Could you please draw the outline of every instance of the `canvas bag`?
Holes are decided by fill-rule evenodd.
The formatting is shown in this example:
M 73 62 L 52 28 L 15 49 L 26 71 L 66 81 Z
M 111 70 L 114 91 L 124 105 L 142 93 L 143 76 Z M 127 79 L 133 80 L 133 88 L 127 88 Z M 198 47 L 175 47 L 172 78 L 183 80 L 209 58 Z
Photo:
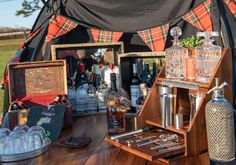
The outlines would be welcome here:
M 34 106 L 29 109 L 28 115 L 27 124 L 29 127 L 34 126 L 42 126 L 45 130 L 47 138 L 48 137 L 52 140 L 56 140 L 60 135 L 62 130 L 63 124 L 64 115 L 65 109 L 65 105 L 51 105 L 49 106 Z

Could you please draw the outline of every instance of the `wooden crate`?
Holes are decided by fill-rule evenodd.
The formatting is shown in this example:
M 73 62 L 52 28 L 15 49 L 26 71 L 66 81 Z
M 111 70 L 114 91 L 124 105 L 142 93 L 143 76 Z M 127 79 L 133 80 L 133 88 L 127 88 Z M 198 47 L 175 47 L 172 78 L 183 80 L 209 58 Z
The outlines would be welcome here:
M 150 160 L 152 160 L 158 164 L 182 164 L 187 165 L 194 164 L 198 161 L 198 164 L 209 164 L 208 153 L 207 155 L 208 148 L 206 131 L 205 114 L 205 106 L 207 102 L 211 100 L 211 95 L 207 95 L 207 91 L 214 86 L 214 78 L 216 77 L 220 78 L 221 82 L 225 81 L 229 83 L 229 87 L 225 89 L 225 95 L 226 99 L 232 103 L 232 63 L 231 61 L 232 57 L 230 49 L 223 49 L 221 58 L 219 61 L 214 73 L 211 78 L 210 83 L 199 83 L 195 81 L 188 81 L 190 80 L 183 81 L 165 78 L 165 66 L 163 66 L 162 70 L 156 79 L 156 81 L 151 90 L 144 104 L 137 117 L 137 128 L 142 128 L 146 125 L 152 126 L 161 129 L 184 136 L 184 151 L 180 154 L 175 151 L 170 152 L 166 155 L 162 155 L 154 156 L 145 150 L 141 151 L 134 148 L 127 148 L 127 146 L 121 143 L 114 141 L 107 137 L 108 144 L 109 143 L 143 158 Z M 199 106 L 198 110 L 194 116 L 191 123 L 186 120 L 184 123 L 184 129 L 178 131 L 174 126 L 162 127 L 160 118 L 160 105 L 158 99 L 159 94 L 158 91 L 158 86 L 170 83 L 172 84 L 172 92 L 177 95 L 177 106 L 181 106 L 182 108 L 181 112 L 189 119 L 190 111 L 190 104 L 188 94 L 190 92 L 199 92 L 203 94 L 203 98 Z
M 67 87 L 66 68 L 65 61 L 61 60 L 60 61 L 38 62 L 30 62 L 10 64 L 8 65 L 9 85 L 9 96 L 10 102 L 14 102 L 17 99 L 21 101 L 30 106 L 39 105 L 48 105 L 53 102 L 53 101 L 58 94 L 67 94 Z

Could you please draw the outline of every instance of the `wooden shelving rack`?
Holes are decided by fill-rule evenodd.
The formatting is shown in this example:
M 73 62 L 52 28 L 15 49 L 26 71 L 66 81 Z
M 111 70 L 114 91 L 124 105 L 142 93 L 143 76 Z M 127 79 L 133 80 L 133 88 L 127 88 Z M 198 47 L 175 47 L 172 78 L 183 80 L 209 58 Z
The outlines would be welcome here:
M 209 164 L 208 154 L 207 153 L 208 149 L 207 140 L 206 130 L 205 115 L 205 106 L 210 99 L 211 99 L 211 95 L 206 94 L 209 89 L 214 86 L 214 78 L 217 77 L 222 81 L 226 81 L 229 85 L 229 87 L 225 89 L 225 95 L 226 99 L 232 103 L 233 99 L 232 98 L 232 58 L 230 49 L 223 49 L 222 54 L 214 73 L 211 78 L 210 83 L 199 83 L 195 81 L 184 81 L 169 79 L 165 79 L 165 67 L 164 65 L 160 73 L 156 78 L 156 80 L 142 108 L 137 117 L 137 123 L 136 128 L 142 128 L 146 125 L 149 125 L 182 135 L 184 138 L 184 151 L 182 154 L 178 154 L 174 151 L 173 151 L 167 155 L 162 155 L 150 157 L 148 159 L 159 164 L 172 164 L 176 165 L 187 164 Z M 160 106 L 158 98 L 159 94 L 158 91 L 158 87 L 168 83 L 172 83 L 172 92 L 177 95 L 176 108 L 178 113 L 178 107 L 182 107 L 179 109 L 184 116 L 184 129 L 178 130 L 173 126 L 166 127 L 162 127 L 160 117 Z M 203 96 L 203 98 L 196 113 L 193 118 L 191 123 L 188 122 L 190 113 L 190 109 L 189 92 L 200 92 Z M 136 151 L 135 148 L 130 148 L 118 142 L 113 141 L 108 138 L 106 139 L 109 143 L 136 155 L 147 159 L 145 155 L 149 155 L 144 151 L 141 153 Z

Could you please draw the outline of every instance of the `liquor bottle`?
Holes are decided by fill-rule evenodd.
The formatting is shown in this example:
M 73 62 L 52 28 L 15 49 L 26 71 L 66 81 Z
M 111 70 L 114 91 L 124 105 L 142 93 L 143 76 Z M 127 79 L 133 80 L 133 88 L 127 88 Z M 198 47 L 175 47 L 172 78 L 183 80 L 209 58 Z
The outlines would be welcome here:
M 96 88 L 92 85 L 94 84 L 89 84 L 89 86 L 87 92 L 88 102 L 87 109 L 90 110 L 97 110 L 97 103 Z
M 137 64 L 133 64 L 133 74 L 131 78 L 131 84 L 130 88 L 131 98 L 131 107 L 133 112 L 137 111 L 135 110 L 136 106 L 136 101 L 140 95 L 140 88 L 139 86 L 141 82 L 141 80 L 138 74 Z
M 185 79 L 186 79 L 186 64 L 185 60 L 188 56 L 188 49 L 181 46 L 180 45 L 178 38 L 182 35 L 182 32 L 180 28 L 178 27 L 173 27 L 170 32 L 171 34 L 174 38 L 173 46 L 165 50 L 166 54 L 166 78 Z
M 73 80 L 71 80 L 70 82 L 69 80 L 68 87 L 68 100 L 71 106 L 73 111 L 76 110 L 76 89 L 75 89 Z
M 213 44 L 213 39 L 210 38 L 213 36 L 217 36 L 219 35 L 218 32 L 199 32 L 198 31 L 197 36 L 205 38 L 203 42 L 203 45 L 196 47 L 195 48 L 195 53 L 196 71 L 196 81 L 204 83 L 208 83 L 210 80 L 214 72 L 218 62 L 221 56 L 221 47 Z
M 76 108 L 77 106 L 76 110 L 80 112 L 86 111 L 87 109 L 87 100 L 88 102 L 87 93 L 87 89 L 82 85 L 81 85 L 77 88 L 76 93 Z
M 142 83 L 141 85 L 140 83 L 140 88 L 141 94 L 137 100 L 136 101 L 136 112 L 138 113 L 142 107 L 142 106 L 144 103 L 148 94 L 148 89 L 146 85 L 147 84 Z
M 75 85 L 76 89 L 80 86 L 84 86 L 82 85 L 87 84 L 87 76 L 85 72 L 85 65 L 83 63 L 79 63 L 78 66 L 78 70 L 77 71 Z
M 152 65 L 152 73 L 151 80 L 151 84 L 154 84 L 156 75 L 157 73 L 157 66 L 156 62 L 153 62 Z
M 105 84 L 102 82 L 101 83 L 101 84 L 98 89 L 97 92 L 97 103 L 98 109 L 99 111 L 106 110 L 107 108 L 105 100 L 105 98 L 108 92 L 109 88 L 107 88 Z
M 121 98 L 117 91 L 116 82 L 116 75 L 115 73 L 111 73 L 110 75 L 111 83 L 111 87 L 109 90 L 106 101 L 107 103 L 107 117 L 108 129 L 108 133 L 112 134 L 117 133 L 121 133 L 125 131 L 125 124 L 126 126 L 125 119 L 125 113 L 127 109 L 124 105 L 121 104 L 122 102 Z
M 99 68 L 97 64 L 94 64 L 93 67 L 93 72 L 91 76 L 91 80 L 95 88 L 98 90 L 98 89 L 101 84 L 102 79 L 101 76 Z
M 109 88 L 111 87 L 111 83 L 110 76 L 111 73 L 115 73 L 116 75 L 116 85 L 118 88 L 119 90 L 121 87 L 121 80 L 118 66 L 114 66 L 116 65 L 110 63 L 110 64 L 107 65 L 103 67 L 102 71 L 101 69 L 101 74 L 102 78 L 105 82 L 105 83 L 108 87 Z
M 144 64 L 144 68 L 141 74 L 141 79 L 142 83 L 143 83 L 147 84 L 145 85 L 149 87 L 147 88 L 150 88 L 151 84 L 150 80 L 151 82 L 151 75 L 149 69 L 149 64 Z

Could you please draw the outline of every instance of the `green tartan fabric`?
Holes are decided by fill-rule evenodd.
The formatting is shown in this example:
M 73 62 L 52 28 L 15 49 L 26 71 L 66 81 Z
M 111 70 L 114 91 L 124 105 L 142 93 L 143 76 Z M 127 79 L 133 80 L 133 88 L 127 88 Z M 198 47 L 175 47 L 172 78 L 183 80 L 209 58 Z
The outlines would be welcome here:
M 211 0 L 205 0 L 204 2 L 200 4 L 192 10 L 184 15 L 182 18 L 186 21 L 193 25 L 195 27 L 203 31 L 212 31 L 212 22 L 210 13 L 211 3 L 212 5 Z
M 98 29 L 92 28 L 90 29 L 94 40 L 97 43 L 106 43 L 117 42 L 119 40 L 123 33 L 122 32 L 118 32 L 106 31 Z
M 152 28 L 140 31 L 137 32 L 142 39 L 148 46 L 152 51 L 163 51 L 165 47 L 166 40 L 169 29 L 169 23 L 164 25 Z
M 49 24 L 48 31 L 46 38 L 46 42 L 50 42 L 53 39 L 63 35 L 67 33 L 73 29 L 79 24 L 63 16 L 58 15 L 53 17 L 52 18 Z
M 234 16 L 236 19 L 236 3 L 234 2 L 232 1 L 234 0 L 224 0 L 224 1 L 230 10 L 231 12 Z

